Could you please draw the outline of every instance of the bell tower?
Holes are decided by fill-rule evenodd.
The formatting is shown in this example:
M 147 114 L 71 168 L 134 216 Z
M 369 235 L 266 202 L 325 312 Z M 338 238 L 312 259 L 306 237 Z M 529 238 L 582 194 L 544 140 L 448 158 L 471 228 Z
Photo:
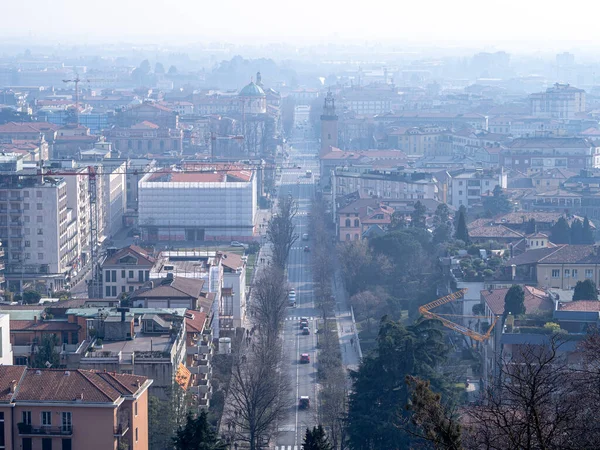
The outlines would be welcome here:
M 321 144 L 320 157 L 330 152 L 330 147 L 338 147 L 338 117 L 335 110 L 335 100 L 330 90 L 328 92 L 324 104 L 323 113 L 320 118 L 321 120 Z

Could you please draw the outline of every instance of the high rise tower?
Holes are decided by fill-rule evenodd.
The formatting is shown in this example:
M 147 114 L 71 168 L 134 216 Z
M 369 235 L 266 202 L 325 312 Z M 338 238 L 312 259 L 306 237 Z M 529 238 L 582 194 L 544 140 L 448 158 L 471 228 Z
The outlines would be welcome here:
M 321 148 L 320 155 L 322 156 L 330 152 L 330 147 L 338 147 L 338 117 L 335 110 L 335 100 L 330 90 L 325 99 L 323 113 L 321 116 Z

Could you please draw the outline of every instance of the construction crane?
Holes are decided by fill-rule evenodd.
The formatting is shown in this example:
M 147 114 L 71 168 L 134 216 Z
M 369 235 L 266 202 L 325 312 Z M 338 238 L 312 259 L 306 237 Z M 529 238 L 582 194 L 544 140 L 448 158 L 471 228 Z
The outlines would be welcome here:
M 102 79 L 80 79 L 78 73 L 74 79 L 63 79 L 62 81 L 65 83 L 75 83 L 75 96 L 76 118 L 76 122 L 79 126 L 79 83 L 83 81 L 86 82 L 97 82 L 112 81 L 114 80 Z
M 419 312 L 425 317 L 441 321 L 444 326 L 471 338 L 479 342 L 483 342 L 490 338 L 491 332 L 499 318 L 496 316 L 485 334 L 482 334 L 462 325 L 455 323 L 445 317 L 454 316 L 482 319 L 488 319 L 488 316 L 465 316 L 454 314 L 438 314 L 431 312 L 431 310 L 438 307 L 464 297 L 464 295 L 467 291 L 467 289 L 461 289 L 461 290 L 440 298 L 434 301 L 419 307 Z

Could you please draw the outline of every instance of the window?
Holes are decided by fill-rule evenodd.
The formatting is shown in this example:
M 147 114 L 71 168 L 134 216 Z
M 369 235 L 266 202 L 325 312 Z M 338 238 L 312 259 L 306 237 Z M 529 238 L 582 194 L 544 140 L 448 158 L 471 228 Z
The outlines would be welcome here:
M 121 286 L 121 292 L 124 293 L 125 291 L 125 286 Z
M 117 272 L 116 270 L 112 270 L 112 282 L 117 282 Z
M 463 181 L 459 181 L 458 185 L 459 183 L 459 186 L 461 186 L 463 185 Z
M 572 269 L 572 277 L 573 279 L 577 279 L 578 275 L 578 269 Z
M 360 226 L 359 219 L 355 219 L 354 222 L 354 227 L 358 227 Z
M 32 438 L 23 438 L 22 443 L 22 449 L 25 450 L 32 450 Z
M 128 278 L 131 279 L 135 278 L 134 277 L 134 272 L 133 270 L 129 270 Z
M 570 269 L 565 269 L 564 272 L 564 276 L 565 278 L 569 278 L 570 276 Z
M 134 290 L 134 286 L 129 286 L 129 292 L 133 292 Z
M 31 246 L 31 242 L 29 240 L 25 240 L 25 247 L 29 247 Z
M 41 425 L 44 426 L 50 426 L 52 425 L 51 416 L 51 412 L 49 411 L 42 411 L 41 414 Z
M 124 279 L 126 278 L 126 272 L 125 270 L 121 270 L 121 278 Z
M 24 210 L 29 210 L 30 208 L 30 204 L 28 203 L 24 203 Z
M 37 235 L 43 235 L 43 229 L 39 228 L 38 230 L 37 228 Z
M 112 297 L 116 297 L 117 295 L 117 289 L 116 291 L 117 287 L 116 286 L 112 286 Z
M 62 449 L 60 450 L 72 450 L 72 440 L 70 439 L 63 439 L 62 442 Z
M 72 416 L 71 412 L 62 412 L 62 431 L 67 432 L 73 431 L 72 430 Z
M 111 288 L 110 286 L 106 286 L 105 289 L 105 295 L 107 298 L 110 297 L 111 292 Z
M 458 193 L 459 195 L 463 195 L 463 191 L 461 190 L 459 190 Z
M 36 209 L 40 211 L 43 210 L 43 204 L 41 203 L 37 203 L 36 207 L 38 208 Z
M 149 270 L 146 270 L 145 273 L 145 281 L 149 281 Z
M 37 247 L 39 248 L 43 248 L 44 246 L 44 241 L 41 241 L 41 240 L 37 242 Z
M 585 278 L 592 279 L 594 275 L 593 273 L 593 269 L 585 269 Z
M 110 270 L 106 270 L 105 276 L 106 280 L 106 282 L 110 282 L 111 280 L 111 272 Z
M 552 269 L 552 278 L 559 278 L 560 276 L 560 270 L 558 269 Z
M 22 413 L 21 422 L 27 425 L 31 425 L 31 411 L 22 411 Z
M 351 239 L 350 235 L 351 234 L 347 233 L 345 239 L 347 240 L 345 241 L 350 241 Z
M 0 449 L 4 450 L 6 448 L 5 445 L 5 439 L 4 420 L 4 412 L 0 412 Z
M 137 443 L 138 439 L 138 429 L 136 426 L 135 433 L 135 440 Z
M 137 416 L 138 414 L 138 406 L 137 402 L 135 403 L 134 404 L 134 415 Z
M 24 222 L 26 223 L 30 223 L 30 218 L 31 220 L 30 216 L 24 216 Z
M 37 216 L 37 223 L 42 223 L 43 221 L 43 216 Z
M 52 450 L 52 438 L 43 438 L 42 441 L 42 450 Z
M 351 225 L 351 221 L 350 219 L 346 219 L 345 221 L 345 225 L 346 227 L 350 227 Z
M 38 260 L 43 260 L 44 258 L 44 254 L 42 253 L 38 253 Z

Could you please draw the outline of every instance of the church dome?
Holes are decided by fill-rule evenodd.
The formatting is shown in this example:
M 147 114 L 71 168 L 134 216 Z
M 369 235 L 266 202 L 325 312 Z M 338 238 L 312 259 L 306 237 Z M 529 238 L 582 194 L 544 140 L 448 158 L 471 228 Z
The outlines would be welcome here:
M 263 89 L 255 83 L 251 82 L 243 88 L 240 92 L 239 94 L 240 96 L 251 97 L 264 97 L 265 93 Z

